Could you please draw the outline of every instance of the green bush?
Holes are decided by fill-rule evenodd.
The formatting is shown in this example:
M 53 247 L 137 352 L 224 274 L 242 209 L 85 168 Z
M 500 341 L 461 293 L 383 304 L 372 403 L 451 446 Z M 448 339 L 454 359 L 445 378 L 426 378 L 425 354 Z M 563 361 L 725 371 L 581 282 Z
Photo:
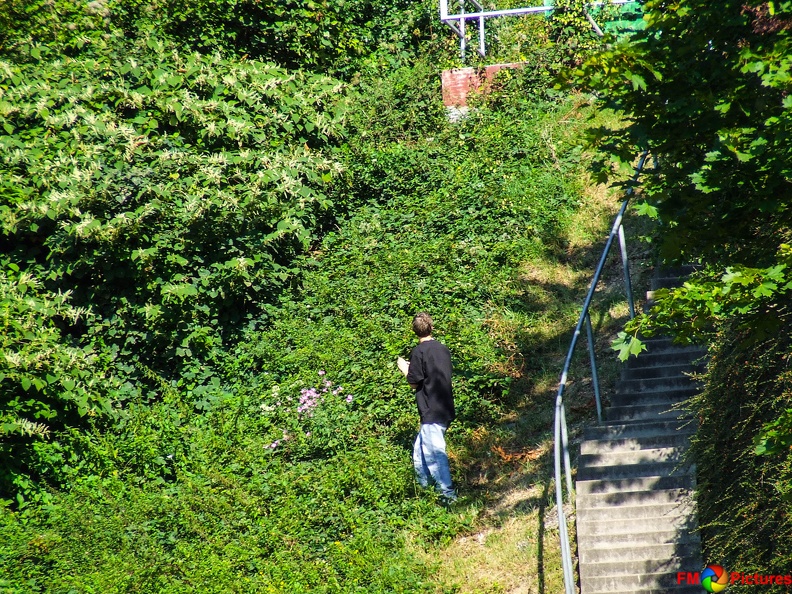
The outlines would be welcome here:
M 90 316 L 88 311 L 70 306 L 68 293 L 51 294 L 43 290 L 41 281 L 29 272 L 21 271 L 18 265 L 1 259 L 3 266 L 0 276 L 0 320 L 3 330 L 0 340 L 0 434 L 0 454 L 4 463 L 0 467 L 0 505 L 8 495 L 15 495 L 19 504 L 47 497 L 35 488 L 35 469 L 41 471 L 47 464 L 57 444 L 50 443 L 57 433 L 73 426 L 91 426 L 95 420 L 107 420 L 114 412 L 121 389 L 114 377 L 103 378 L 100 370 L 107 369 L 109 361 L 105 352 L 70 340 L 67 330 Z
M 87 481 L 53 507 L 28 514 L 24 525 L 8 515 L 2 516 L 0 555 L 4 586 L 26 592 L 62 591 L 145 592 L 429 592 L 424 582 L 428 569 L 409 557 L 403 549 L 402 531 L 407 524 L 416 536 L 430 542 L 459 528 L 452 517 L 429 501 L 410 499 L 405 489 L 408 468 L 401 452 L 384 442 L 362 442 L 356 450 L 324 463 L 280 464 L 257 439 L 237 449 L 235 466 L 222 468 L 211 461 L 217 449 L 203 450 L 199 442 L 193 453 L 205 465 L 198 476 L 181 470 L 178 484 L 163 490 L 143 489 L 113 478 Z
M 742 324 L 747 320 L 725 326 L 710 348 L 711 359 L 706 377 L 706 388 L 692 400 L 690 407 L 700 420 L 700 426 L 692 446 L 692 452 L 698 468 L 698 502 L 705 557 L 745 573 L 785 574 L 792 560 L 792 527 L 788 519 L 792 506 L 792 459 L 788 446 L 770 455 L 756 456 L 756 445 L 762 441 L 762 428 L 789 412 L 792 395 L 788 363 L 790 355 L 790 315 L 786 304 L 777 319 L 772 332 L 761 337 Z M 736 591 L 751 591 L 751 587 L 735 585 Z M 788 436 L 788 426 L 783 433 Z
M 237 325 L 248 320 L 294 279 L 293 257 L 308 246 L 331 205 L 325 188 L 340 171 L 339 164 L 321 152 L 328 141 L 337 135 L 344 108 L 337 98 L 344 88 L 335 80 L 291 73 L 257 62 L 228 62 L 216 56 L 184 55 L 150 38 L 141 46 L 131 46 L 122 60 L 120 46 L 99 46 L 90 58 L 41 61 L 26 66 L 2 65 L 0 107 L 4 204 L 0 208 L 3 233 L 18 262 L 33 258 L 44 263 L 49 288 L 72 288 L 74 303 L 90 307 L 104 322 L 101 335 L 123 353 L 147 351 L 139 360 L 156 368 L 164 358 L 189 358 L 210 351 Z
M 521 362 L 501 345 L 491 319 L 512 308 L 530 316 L 532 304 L 523 303 L 519 267 L 562 234 L 580 193 L 579 151 L 574 148 L 575 105 L 547 102 L 538 69 L 515 78 L 456 125 L 446 121 L 432 45 L 420 61 L 410 54 L 413 44 L 434 34 L 409 29 L 424 20 L 426 6 L 379 8 L 370 18 L 330 23 L 349 38 L 327 44 L 301 33 L 312 32 L 319 12 L 332 21 L 342 5 L 286 5 L 258 24 L 246 19 L 264 9 L 254 3 L 108 3 L 102 22 L 79 22 L 50 43 L 45 37 L 50 18 L 66 18 L 59 7 L 20 22 L 0 64 L 0 223 L 4 268 L 5 319 L 14 320 L 29 306 L 28 320 L 8 334 L 4 345 L 32 358 L 42 348 L 51 356 L 38 367 L 4 367 L 1 446 L 6 483 L 0 486 L 0 591 L 205 592 L 430 592 L 431 567 L 411 555 L 410 547 L 434 547 L 469 527 L 466 514 L 450 513 L 413 483 L 409 451 L 417 420 L 413 395 L 393 364 L 415 344 L 408 321 L 419 308 L 434 313 L 438 335 L 454 352 L 459 420 L 448 435 L 452 445 L 477 425 L 493 423 L 508 406 Z M 256 58 L 349 75 L 349 82 L 275 65 Z M 370 22 L 388 22 L 357 55 L 346 50 L 360 46 Z M 285 28 L 281 46 L 267 43 L 280 28 Z M 77 396 L 61 389 L 72 375 Z M 218 53 L 195 53 L 216 41 Z M 533 93 L 517 100 L 517 88 Z

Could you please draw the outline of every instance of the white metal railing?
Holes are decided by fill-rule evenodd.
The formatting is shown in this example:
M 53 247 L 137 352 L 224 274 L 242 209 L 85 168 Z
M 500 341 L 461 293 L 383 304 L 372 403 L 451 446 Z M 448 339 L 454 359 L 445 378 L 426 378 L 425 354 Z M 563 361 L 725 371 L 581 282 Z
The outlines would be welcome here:
M 460 54 L 464 60 L 467 46 L 466 29 L 466 20 L 478 20 L 478 43 L 477 52 L 481 57 L 486 57 L 485 34 L 485 19 L 509 16 L 522 16 L 530 14 L 552 12 L 555 8 L 552 3 L 541 6 L 535 6 L 520 8 L 497 10 L 485 10 L 478 0 L 469 0 L 475 10 L 467 13 L 465 9 L 466 0 L 459 0 L 459 12 L 455 14 L 448 14 L 448 0 L 440 0 L 440 20 L 451 28 L 460 40 Z M 588 12 L 588 9 L 608 5 L 634 4 L 636 0 L 610 0 L 608 1 L 598 1 L 585 3 L 584 11 L 589 22 L 598 36 L 603 36 L 603 32 Z

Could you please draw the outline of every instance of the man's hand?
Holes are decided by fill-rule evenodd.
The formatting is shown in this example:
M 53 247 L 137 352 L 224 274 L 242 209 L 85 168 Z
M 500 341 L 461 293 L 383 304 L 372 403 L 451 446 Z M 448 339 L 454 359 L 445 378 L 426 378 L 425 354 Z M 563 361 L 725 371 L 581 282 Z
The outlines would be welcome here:
M 399 357 L 397 359 L 397 365 L 399 369 L 403 374 L 403 375 L 407 376 L 409 369 L 409 362 L 404 359 L 405 358 Z

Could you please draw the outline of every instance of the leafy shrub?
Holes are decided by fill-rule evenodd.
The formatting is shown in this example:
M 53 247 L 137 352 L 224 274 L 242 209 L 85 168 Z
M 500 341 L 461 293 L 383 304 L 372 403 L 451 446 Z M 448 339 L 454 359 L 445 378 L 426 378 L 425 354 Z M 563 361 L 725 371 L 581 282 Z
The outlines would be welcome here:
M 53 294 L 43 291 L 41 281 L 15 264 L 5 261 L 0 276 L 0 321 L 3 331 L 0 341 L 0 417 L 0 495 L 16 494 L 20 503 L 42 497 L 34 487 L 35 469 L 47 455 L 38 442 L 49 440 L 58 432 L 75 425 L 90 425 L 90 418 L 106 418 L 113 413 L 120 386 L 111 378 L 105 378 L 96 372 L 107 365 L 107 354 L 88 347 L 81 347 L 69 339 L 67 330 L 89 315 L 87 311 L 69 305 L 69 294 Z
M 37 453 L 33 466 L 48 505 L 21 505 L 0 509 L 0 565 L 6 582 L 32 591 L 251 592 L 430 592 L 430 568 L 410 555 L 408 546 L 432 546 L 467 528 L 465 515 L 449 513 L 413 484 L 409 450 L 417 419 L 412 394 L 393 364 L 416 341 L 407 324 L 417 309 L 430 309 L 438 320 L 437 335 L 454 353 L 459 421 L 449 434 L 451 444 L 473 426 L 494 421 L 506 407 L 523 361 L 500 345 L 490 319 L 506 308 L 529 313 L 531 305 L 520 302 L 518 266 L 561 233 L 578 200 L 578 156 L 561 114 L 574 116 L 575 106 L 494 99 L 457 125 L 446 122 L 431 54 L 414 67 L 406 67 L 403 52 L 428 32 L 401 31 L 423 17 L 426 4 L 408 8 L 379 39 L 379 50 L 350 84 L 254 60 L 229 58 L 254 3 L 168 4 L 109 3 L 110 23 L 49 47 L 18 41 L 0 68 L 0 220 L 3 252 L 42 281 L 39 298 L 72 289 L 69 305 L 86 311 L 83 324 L 35 321 L 60 331 L 41 338 L 59 349 L 92 348 L 97 354 L 85 372 L 107 378 L 113 423 L 86 422 L 79 409 L 53 436 L 21 451 Z M 294 64 L 331 65 L 346 73 L 363 61 L 299 34 L 322 9 L 308 4 L 275 51 L 292 52 Z M 208 33 L 194 48 L 221 38 L 226 54 L 206 55 L 184 50 L 176 24 L 187 14 Z M 72 413 L 72 402 L 54 401 L 59 414 Z M 158 25 L 144 16 L 148 6 L 164 18 Z M 285 13 L 261 24 L 266 35 L 274 26 Z M 113 31 L 121 22 L 130 40 Z
M 26 52 L 22 48 L 25 44 L 65 46 L 75 46 L 85 35 L 98 36 L 105 32 L 109 21 L 110 10 L 105 0 L 97 0 L 89 2 L 76 2 L 69 0 L 9 0 L 0 5 L 0 51 L 27 62 Z
M 409 49 L 423 38 L 421 24 L 429 16 L 424 4 L 413 5 L 407 2 L 387 3 L 369 0 L 318 2 L 310 0 L 211 0 L 185 3 L 179 0 L 160 0 L 155 2 L 140 2 L 122 4 L 119 8 L 126 13 L 127 20 L 132 16 L 137 27 L 154 26 L 166 35 L 202 52 L 213 52 L 219 46 L 238 55 L 247 55 L 291 69 L 299 68 L 319 72 L 350 75 L 356 71 L 360 62 L 381 45 L 390 42 L 402 51 Z
M 409 498 L 409 465 L 403 452 L 384 441 L 364 440 L 353 450 L 325 461 L 283 463 L 273 456 L 262 438 L 250 432 L 234 451 L 231 465 L 213 441 L 216 436 L 210 429 L 194 442 L 190 467 L 179 470 L 179 482 L 165 489 L 142 488 L 114 478 L 92 477 L 62 499 L 59 505 L 28 512 L 26 524 L 0 511 L 0 566 L 4 567 L 3 578 L 32 592 L 56 589 L 100 590 L 108 592 L 283 592 L 431 592 L 426 582 L 429 569 L 408 556 L 403 547 L 402 530 L 409 525 L 415 536 L 430 543 L 460 528 L 459 521 L 429 500 Z
M 664 257 L 707 258 L 709 263 L 766 265 L 781 242 L 788 240 L 791 154 L 788 139 L 792 109 L 787 77 L 790 57 L 788 26 L 792 8 L 787 1 L 777 7 L 753 6 L 734 0 L 716 4 L 684 0 L 671 8 L 657 0 L 643 4 L 647 28 L 591 57 L 577 72 L 576 83 L 598 95 L 625 115 L 627 125 L 594 131 L 593 142 L 603 151 L 598 173 L 623 180 L 625 165 L 631 164 L 640 148 L 649 148 L 660 166 L 644 174 L 645 193 L 669 231 L 663 235 Z
M 789 305 L 785 303 L 774 310 L 769 321 L 765 312 L 746 316 L 724 325 L 710 348 L 711 358 L 705 378 L 706 388 L 690 402 L 690 407 L 700 420 L 700 426 L 692 445 L 692 452 L 698 468 L 699 484 L 697 499 L 702 530 L 705 558 L 715 558 L 746 573 L 784 573 L 792 560 L 789 516 L 792 498 L 792 459 L 788 445 L 757 457 L 757 444 L 762 452 L 775 441 L 766 429 L 785 415 L 788 420 L 792 399 L 791 380 L 788 365 L 791 350 Z M 784 439 L 789 440 L 789 421 L 776 428 Z M 759 331 L 746 324 L 749 320 L 757 321 Z M 737 585 L 735 589 L 748 591 L 747 587 Z
M 211 350 L 235 324 L 251 319 L 262 302 L 269 301 L 292 280 L 296 271 L 289 262 L 308 245 L 330 204 L 324 189 L 341 168 L 320 152 L 325 143 L 337 133 L 343 111 L 337 99 L 341 86 L 331 79 L 290 74 L 269 65 L 253 62 L 229 62 L 215 56 L 182 55 L 149 38 L 146 53 L 131 47 L 123 60 L 118 47 L 98 47 L 94 58 L 68 59 L 25 66 L 0 65 L 6 88 L 0 95 L 5 203 L 0 207 L 3 235 L 19 261 L 34 257 L 45 263 L 50 288 L 72 289 L 75 304 L 89 305 L 105 324 L 102 335 L 126 356 L 134 350 L 142 362 L 156 367 L 163 358 L 188 358 Z M 264 155 L 254 149 L 267 145 Z

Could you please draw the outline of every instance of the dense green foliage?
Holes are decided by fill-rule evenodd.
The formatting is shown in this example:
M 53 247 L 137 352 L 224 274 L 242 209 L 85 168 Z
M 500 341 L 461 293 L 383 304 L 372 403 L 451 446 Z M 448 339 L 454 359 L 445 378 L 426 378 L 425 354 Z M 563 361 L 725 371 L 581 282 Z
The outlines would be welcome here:
M 426 3 L 385 3 L 368 0 L 324 1 L 304 0 L 202 0 L 187 2 L 180 0 L 97 0 L 82 4 L 67 0 L 9 0 L 0 11 L 0 47 L 14 53 L 27 44 L 42 45 L 57 44 L 71 53 L 102 34 L 118 32 L 131 39 L 150 35 L 160 39 L 167 38 L 184 50 L 212 54 L 219 51 L 227 56 L 247 57 L 276 64 L 284 68 L 314 71 L 344 77 L 357 73 L 363 61 L 391 61 L 412 55 L 422 41 L 432 37 L 431 18 L 434 12 Z
M 720 258 L 752 265 L 759 258 L 770 258 L 788 233 L 790 184 L 792 155 L 787 140 L 790 134 L 792 101 L 788 95 L 790 82 L 790 19 L 792 4 L 786 2 L 766 4 L 731 1 L 715 3 L 687 0 L 670 7 L 661 2 L 648 1 L 644 7 L 647 29 L 589 60 L 578 72 L 580 82 L 602 94 L 604 102 L 626 112 L 629 124 L 617 130 L 598 130 L 594 142 L 622 163 L 631 163 L 639 149 L 648 148 L 657 159 L 660 167 L 644 176 L 643 188 L 649 203 L 657 208 L 661 222 L 674 230 L 663 235 L 666 253 L 674 256 Z M 602 175 L 612 174 L 608 161 L 603 161 Z
M 697 499 L 701 517 L 706 521 L 703 531 L 706 559 L 722 561 L 732 571 L 786 574 L 792 557 L 790 514 L 792 510 L 792 468 L 788 445 L 777 450 L 771 455 L 757 457 L 757 443 L 764 449 L 759 433 L 761 428 L 788 414 L 792 392 L 788 362 L 792 348 L 789 340 L 791 328 L 789 310 L 787 306 L 775 310 L 772 324 L 774 333 L 768 334 L 743 326 L 744 318 L 735 324 L 724 326 L 710 351 L 711 360 L 705 390 L 693 400 L 692 407 L 701 414 L 700 432 L 692 447 L 699 469 L 699 486 Z M 734 586 L 734 591 L 753 591 L 747 586 Z M 776 592 L 785 591 L 785 586 L 767 589 Z M 769 436 L 768 447 L 779 443 Z M 767 320 L 766 316 L 756 316 L 761 324 Z
M 419 308 L 434 313 L 439 337 L 454 351 L 459 421 L 448 437 L 452 443 L 503 413 L 523 360 L 502 348 L 492 317 L 528 307 L 516 302 L 518 266 L 559 240 L 580 196 L 579 150 L 574 148 L 578 106 L 566 100 L 548 101 L 545 82 L 559 55 L 544 47 L 535 55 L 547 65 L 515 74 L 469 118 L 455 125 L 446 121 L 434 57 L 442 48 L 425 21 L 427 4 L 96 1 L 83 5 L 58 1 L 5 3 L 0 10 L 0 309 L 4 328 L 0 366 L 0 591 L 205 592 L 428 592 L 431 569 L 411 556 L 408 547 L 432 546 L 464 528 L 469 518 L 437 506 L 431 493 L 418 492 L 411 477 L 409 448 L 416 422 L 412 395 L 393 365 L 414 343 L 408 321 Z
M 3 66 L 3 176 L 7 201 L 2 207 L 2 222 L 10 259 L 46 261 L 48 280 L 76 278 L 74 300 L 91 305 L 98 316 L 117 316 L 108 336 L 123 335 L 123 343 L 146 342 L 152 359 L 171 358 L 176 347 L 201 349 L 228 319 L 249 317 L 251 301 L 267 301 L 284 287 L 292 275 L 287 262 L 309 242 L 322 214 L 331 204 L 323 190 L 340 167 L 320 152 L 336 130 L 343 111 L 336 98 L 343 85 L 331 79 L 305 77 L 256 62 L 231 62 L 195 54 L 184 56 L 148 39 L 146 52 L 134 47 L 100 48 L 87 59 L 67 59 L 21 67 Z M 255 149 L 268 146 L 264 154 Z
M 184 56 L 149 37 L 138 47 L 100 40 L 78 58 L 39 59 L 22 66 L 3 64 L 2 126 L 4 204 L 0 205 L 7 271 L 24 266 L 50 291 L 69 291 L 71 303 L 86 311 L 83 316 L 52 314 L 75 347 L 88 347 L 106 367 L 94 366 L 93 376 L 110 375 L 124 380 L 104 385 L 102 395 L 65 369 L 58 373 L 32 359 L 14 363 L 19 377 L 7 373 L 2 385 L 18 399 L 33 390 L 76 382 L 81 401 L 80 414 L 114 411 L 128 399 L 147 394 L 140 383 L 153 373 L 182 378 L 189 393 L 199 385 L 219 385 L 205 364 L 241 325 L 261 316 L 261 307 L 295 282 L 294 257 L 309 245 L 331 203 L 324 190 L 342 166 L 321 152 L 343 117 L 338 81 L 285 71 L 258 62 L 235 62 L 193 54 Z M 33 411 L 37 419 L 57 417 L 57 409 Z M 97 400 L 96 407 L 86 404 L 89 397 Z
M 623 128 L 594 130 L 593 141 L 605 154 L 599 171 L 605 178 L 619 174 L 612 164 L 624 166 L 632 162 L 639 148 L 647 148 L 658 165 L 644 174 L 642 211 L 660 221 L 661 254 L 670 259 L 702 262 L 707 265 L 682 288 L 658 293 L 652 311 L 630 323 L 615 346 L 624 358 L 642 351 L 638 335 L 670 331 L 683 340 L 706 341 L 711 349 L 703 393 L 688 404 L 701 426 L 692 451 L 699 471 L 698 499 L 705 537 L 705 558 L 739 571 L 784 572 L 791 561 L 789 510 L 792 413 L 788 374 L 790 261 L 789 249 L 792 155 L 789 140 L 792 121 L 790 42 L 792 2 L 705 2 L 685 0 L 674 4 L 650 1 L 645 4 L 646 30 L 589 60 L 579 71 L 577 79 L 606 98 L 607 104 L 622 112 L 627 120 Z

